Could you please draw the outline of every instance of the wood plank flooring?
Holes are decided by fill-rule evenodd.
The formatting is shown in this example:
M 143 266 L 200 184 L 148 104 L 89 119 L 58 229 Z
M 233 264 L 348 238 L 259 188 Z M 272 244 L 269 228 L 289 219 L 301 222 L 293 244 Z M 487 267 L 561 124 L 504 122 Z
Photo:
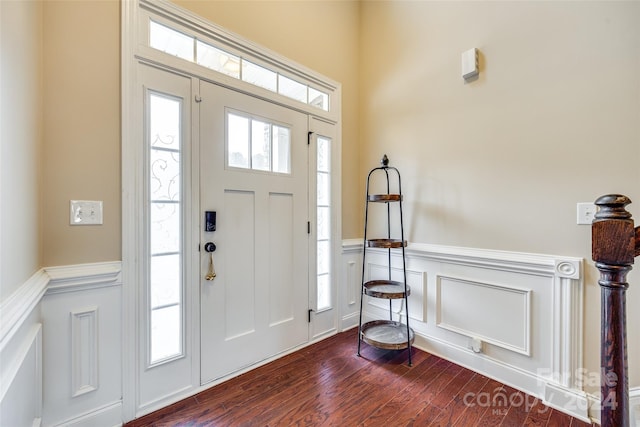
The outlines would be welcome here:
M 537 399 L 433 355 L 413 348 L 413 367 L 407 366 L 407 352 L 381 350 L 362 344 L 362 357 L 357 357 L 357 330 L 351 330 L 327 339 L 225 382 L 201 393 L 126 424 L 125 427 L 160 426 L 381 426 L 389 427 L 404 426 L 493 426 L 586 427 L 588 424 L 545 406 Z

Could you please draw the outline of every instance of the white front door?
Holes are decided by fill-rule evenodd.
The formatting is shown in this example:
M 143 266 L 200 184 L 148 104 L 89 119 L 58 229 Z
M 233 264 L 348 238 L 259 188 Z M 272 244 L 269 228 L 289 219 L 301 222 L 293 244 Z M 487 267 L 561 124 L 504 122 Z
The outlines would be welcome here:
M 308 225 L 308 119 L 306 115 L 245 94 L 202 81 L 200 85 L 200 152 L 201 266 L 200 270 L 201 304 L 201 383 L 204 384 L 281 353 L 308 341 L 309 244 Z M 216 231 L 205 231 L 205 211 L 216 211 Z M 214 280 L 204 279 L 210 268 L 210 254 L 213 259 Z M 209 254 L 205 249 L 207 241 L 215 244 L 216 250 Z

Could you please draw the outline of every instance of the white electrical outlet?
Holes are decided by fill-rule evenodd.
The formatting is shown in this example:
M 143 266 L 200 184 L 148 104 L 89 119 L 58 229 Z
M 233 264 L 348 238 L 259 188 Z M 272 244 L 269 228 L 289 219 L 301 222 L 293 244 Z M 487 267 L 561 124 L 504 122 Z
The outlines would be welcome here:
M 70 200 L 70 225 L 103 225 L 103 201 Z
M 594 219 L 597 208 L 593 203 L 587 202 L 577 203 L 577 225 L 591 225 Z
M 482 349 L 483 343 L 481 339 L 476 337 L 472 337 L 469 341 L 469 349 L 470 349 L 475 353 L 481 353 Z

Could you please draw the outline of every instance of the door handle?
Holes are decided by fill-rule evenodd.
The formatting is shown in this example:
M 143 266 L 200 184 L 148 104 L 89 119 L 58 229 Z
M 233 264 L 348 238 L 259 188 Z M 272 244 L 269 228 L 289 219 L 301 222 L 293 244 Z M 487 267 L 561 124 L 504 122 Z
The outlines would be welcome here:
M 213 253 L 216 249 L 216 245 L 212 242 L 207 242 L 204 246 L 205 251 L 209 253 L 209 266 L 207 274 L 205 276 L 205 280 L 209 281 L 213 281 L 215 279 L 216 275 L 213 262 Z

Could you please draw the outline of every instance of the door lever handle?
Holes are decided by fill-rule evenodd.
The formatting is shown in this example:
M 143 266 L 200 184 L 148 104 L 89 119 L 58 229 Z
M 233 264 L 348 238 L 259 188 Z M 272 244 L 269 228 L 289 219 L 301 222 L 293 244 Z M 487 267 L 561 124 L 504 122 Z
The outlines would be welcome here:
M 216 249 L 216 245 L 215 244 L 211 242 L 207 242 L 204 246 L 205 251 L 209 253 L 209 266 L 207 274 L 205 276 L 205 280 L 209 281 L 213 281 L 215 279 L 216 275 L 213 262 L 213 253 Z

